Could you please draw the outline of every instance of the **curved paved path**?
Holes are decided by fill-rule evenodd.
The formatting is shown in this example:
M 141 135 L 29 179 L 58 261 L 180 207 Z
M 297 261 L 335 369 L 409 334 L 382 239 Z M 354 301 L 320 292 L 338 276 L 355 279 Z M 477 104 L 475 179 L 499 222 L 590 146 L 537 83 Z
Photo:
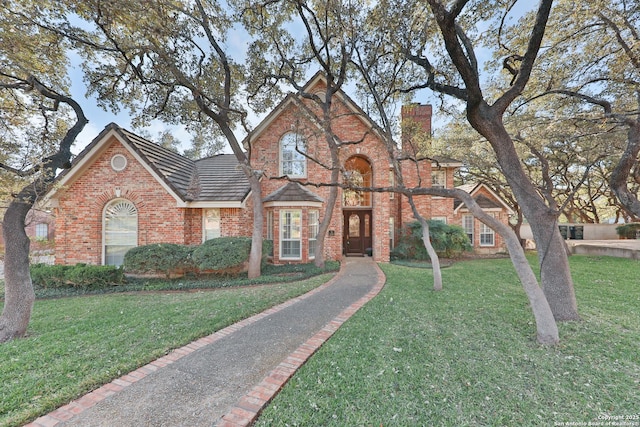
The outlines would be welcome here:
M 248 426 L 255 420 L 259 413 L 295 372 L 345 321 L 382 289 L 385 279 L 384 274 L 370 258 L 346 258 L 339 273 L 329 282 L 310 292 L 194 342 L 130 373 L 34 421 L 28 426 L 110 426 L 169 426 Z

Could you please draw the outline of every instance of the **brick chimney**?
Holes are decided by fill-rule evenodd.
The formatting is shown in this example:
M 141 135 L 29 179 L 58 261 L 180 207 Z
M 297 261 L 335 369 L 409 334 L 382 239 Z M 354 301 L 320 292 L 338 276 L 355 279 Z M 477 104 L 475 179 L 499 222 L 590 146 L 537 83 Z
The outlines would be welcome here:
M 402 150 L 410 153 L 415 154 L 416 147 L 413 147 L 412 142 L 412 136 L 419 132 L 425 136 L 431 137 L 432 106 L 416 103 L 405 105 L 401 106 Z

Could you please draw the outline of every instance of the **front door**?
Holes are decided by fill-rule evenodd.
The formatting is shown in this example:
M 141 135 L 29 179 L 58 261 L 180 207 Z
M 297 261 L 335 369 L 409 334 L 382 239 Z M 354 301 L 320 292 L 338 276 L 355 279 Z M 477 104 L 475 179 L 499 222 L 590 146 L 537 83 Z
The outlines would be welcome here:
M 367 249 L 372 247 L 372 210 L 343 210 L 344 217 L 343 248 L 345 255 L 350 256 L 361 256 L 367 253 Z

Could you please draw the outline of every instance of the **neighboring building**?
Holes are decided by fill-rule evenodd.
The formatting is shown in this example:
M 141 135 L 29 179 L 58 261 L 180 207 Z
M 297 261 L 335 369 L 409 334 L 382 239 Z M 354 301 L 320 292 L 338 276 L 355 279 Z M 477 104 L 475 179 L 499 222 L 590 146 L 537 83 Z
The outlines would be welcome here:
M 464 203 L 455 199 L 454 206 L 454 222 L 463 227 L 471 242 L 476 252 L 483 253 L 495 253 L 497 248 L 503 248 L 505 245 L 501 236 L 489 227 L 482 223 L 474 217 Z M 513 211 L 497 194 L 484 184 L 470 184 L 457 187 L 469 193 L 483 210 L 498 219 L 504 223 L 508 222 L 510 215 L 513 215 Z
M 36 207 L 29 211 L 25 219 L 25 231 L 27 235 L 31 240 L 30 249 L 32 251 L 47 250 L 52 248 L 55 234 L 55 218 L 50 211 Z M 0 229 L 0 250 L 3 250 L 5 245 L 3 235 Z M 4 209 L 1 213 L 4 214 Z
M 166 242 L 193 245 L 218 236 L 250 236 L 252 229 L 252 195 L 249 185 L 234 156 L 225 154 L 194 161 L 159 146 L 111 123 L 74 159 L 73 166 L 58 177 L 56 188 L 47 195 L 56 217 L 56 264 L 120 264 L 127 250 L 138 245 Z M 304 184 L 330 183 L 330 156 L 317 109 L 310 102 L 290 93 L 244 141 L 251 146 L 251 165 L 265 174 L 261 181 L 265 220 L 264 237 L 274 241 L 273 263 L 307 262 L 315 258 L 317 229 L 324 216 L 330 187 Z M 398 231 L 402 225 L 413 218 L 405 198 L 392 193 L 360 192 L 338 189 L 338 197 L 325 241 L 325 259 L 339 259 L 344 255 L 372 254 L 376 261 L 388 261 Z M 337 92 L 332 130 L 341 142 L 354 142 L 342 145 L 339 155 L 342 179 L 347 179 L 361 187 L 391 187 L 395 182 L 385 145 L 375 124 L 345 93 Z M 424 160 L 419 162 L 402 161 L 404 184 L 453 186 L 453 172 L 461 164 L 448 160 Z M 457 222 L 453 199 L 422 196 L 415 200 L 422 214 L 429 218 L 441 218 L 450 223 Z M 431 106 L 412 105 L 402 109 L 404 114 L 410 116 L 430 132 Z M 321 93 L 326 81 L 319 73 L 307 83 L 306 92 Z

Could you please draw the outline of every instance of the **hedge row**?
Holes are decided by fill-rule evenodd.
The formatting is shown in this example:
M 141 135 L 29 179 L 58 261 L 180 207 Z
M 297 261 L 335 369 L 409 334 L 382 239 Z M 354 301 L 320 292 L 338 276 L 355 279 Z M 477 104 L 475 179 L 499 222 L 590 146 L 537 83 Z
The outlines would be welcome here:
M 618 235 L 622 238 L 629 239 L 637 239 L 640 234 L 640 223 L 627 223 L 616 227 L 616 231 Z
M 155 244 L 136 247 L 128 251 L 125 255 L 123 267 L 78 264 L 74 266 L 38 264 L 32 265 L 30 269 L 33 285 L 42 288 L 60 288 L 67 287 L 93 289 L 126 283 L 125 273 L 162 275 L 169 277 L 173 274 L 194 274 L 209 273 L 231 275 L 241 272 L 249 258 L 251 239 L 244 237 L 224 237 L 209 240 L 198 246 L 190 246 L 174 244 Z M 263 263 L 272 250 L 272 241 L 264 240 L 263 247 Z
M 106 286 L 117 285 L 125 282 L 123 269 L 113 266 L 99 266 L 82 264 L 78 264 L 73 266 L 61 265 L 35 264 L 30 267 L 32 283 L 36 286 L 43 288 L 55 288 L 70 287 L 90 289 L 104 288 Z
M 132 249 L 127 252 L 124 259 L 124 268 L 127 273 L 136 274 L 159 274 L 169 277 L 173 274 L 179 275 L 208 273 L 221 274 L 234 274 L 243 270 L 245 265 L 248 261 L 251 247 L 251 238 L 245 237 L 222 237 L 209 240 L 198 246 L 191 246 L 172 244 L 155 244 L 140 246 Z M 271 253 L 272 241 L 263 240 L 263 263 L 266 262 L 267 255 Z

